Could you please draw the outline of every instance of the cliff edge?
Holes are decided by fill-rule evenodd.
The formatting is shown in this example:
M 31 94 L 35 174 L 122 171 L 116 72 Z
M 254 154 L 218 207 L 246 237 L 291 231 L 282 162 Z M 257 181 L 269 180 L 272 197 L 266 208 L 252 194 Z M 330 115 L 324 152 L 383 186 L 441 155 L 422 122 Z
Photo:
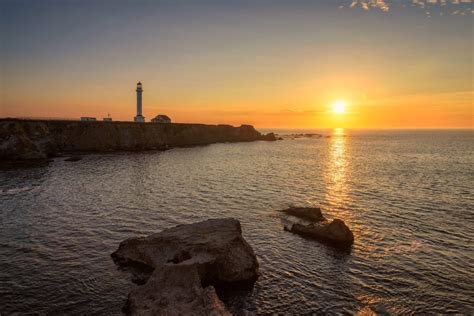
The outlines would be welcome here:
M 62 153 L 130 151 L 161 150 L 177 147 L 184 147 L 202 145 L 223 142 L 247 142 L 261 140 L 275 141 L 275 136 L 271 134 L 263 135 L 249 125 L 243 125 L 239 127 L 223 125 L 187 124 L 174 123 L 170 124 L 122 122 L 102 122 L 60 121 L 5 119 L 0 119 L 0 160 L 24 160 L 45 159 Z

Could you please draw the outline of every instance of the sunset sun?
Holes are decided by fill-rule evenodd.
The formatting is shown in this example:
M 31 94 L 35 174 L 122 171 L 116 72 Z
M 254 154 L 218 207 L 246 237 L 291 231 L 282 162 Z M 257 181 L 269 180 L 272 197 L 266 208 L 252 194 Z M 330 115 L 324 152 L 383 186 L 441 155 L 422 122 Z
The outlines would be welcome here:
M 37 314 L 54 315 L 186 315 L 309 314 L 375 315 L 379 314 L 474 315 L 474 84 L 473 34 L 474 0 L 31 0 L 0 0 L 0 272 L 0 316 Z
M 338 101 L 333 102 L 332 107 L 332 112 L 336 114 L 341 114 L 345 113 L 346 109 L 346 105 L 347 105 L 345 101 L 341 100 L 336 100 Z

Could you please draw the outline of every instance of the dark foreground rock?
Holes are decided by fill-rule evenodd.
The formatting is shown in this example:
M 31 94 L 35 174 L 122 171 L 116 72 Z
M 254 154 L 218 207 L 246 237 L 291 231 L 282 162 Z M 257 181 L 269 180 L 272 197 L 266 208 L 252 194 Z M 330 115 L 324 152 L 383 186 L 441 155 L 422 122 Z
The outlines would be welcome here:
M 182 265 L 168 266 L 167 265 L 155 270 L 149 280 L 146 284 L 135 289 L 130 292 L 127 303 L 124 309 L 127 314 L 139 315 L 230 315 L 223 304 L 218 297 L 213 286 L 202 287 L 197 267 L 194 265 Z
M 236 127 L 229 125 L 182 124 L 178 123 L 164 124 L 124 122 L 103 122 L 99 121 L 91 122 L 71 121 L 0 119 L 0 161 L 31 160 L 38 160 L 56 156 L 60 153 L 68 154 L 124 151 L 165 150 L 170 148 L 195 146 L 226 142 L 246 142 L 262 140 L 276 141 L 274 133 L 263 135 L 250 125 L 243 125 Z
M 318 240 L 340 248 L 348 248 L 354 243 L 354 236 L 352 232 L 343 221 L 339 219 L 335 219 L 330 222 L 326 220 L 322 213 L 320 208 L 312 207 L 291 207 L 281 211 L 287 214 L 297 217 L 309 222 L 309 224 L 297 223 L 292 223 L 284 226 L 285 230 L 307 237 L 313 238 Z
M 112 254 L 113 260 L 121 267 L 132 267 L 136 276 L 148 276 L 150 271 L 153 271 L 147 280 L 143 280 L 145 284 L 132 291 L 129 295 L 126 307 L 127 313 L 135 315 L 184 315 L 188 314 L 199 315 L 224 315 L 228 313 L 224 306 L 215 293 L 214 286 L 252 285 L 258 276 L 258 262 L 252 249 L 242 237 L 240 223 L 234 219 L 213 219 L 187 225 L 180 225 L 146 237 L 127 239 L 120 244 L 119 249 Z

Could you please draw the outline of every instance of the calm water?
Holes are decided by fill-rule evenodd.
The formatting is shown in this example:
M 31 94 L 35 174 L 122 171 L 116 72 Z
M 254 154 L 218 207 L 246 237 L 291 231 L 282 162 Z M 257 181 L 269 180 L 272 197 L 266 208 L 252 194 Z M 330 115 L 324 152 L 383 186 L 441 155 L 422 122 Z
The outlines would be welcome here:
M 472 131 L 397 131 L 361 132 L 336 130 L 331 138 L 308 139 L 232 144 L 219 144 L 203 147 L 133 154 L 89 155 L 79 162 L 69 163 L 59 159 L 46 166 L 0 171 L 0 314 L 7 315 L 15 313 L 62 314 L 119 314 L 132 285 L 128 274 L 118 271 L 109 256 L 124 238 L 152 233 L 179 223 L 189 223 L 213 217 L 235 217 L 241 221 L 245 237 L 253 247 L 260 261 L 262 274 L 251 293 L 238 293 L 226 301 L 231 307 L 252 313 L 355 313 L 372 309 L 399 314 L 455 312 L 473 314 L 474 279 L 474 135 Z M 320 205 L 328 217 L 341 217 L 354 231 L 356 240 L 351 253 L 342 253 L 321 244 L 284 231 L 278 210 L 291 205 Z

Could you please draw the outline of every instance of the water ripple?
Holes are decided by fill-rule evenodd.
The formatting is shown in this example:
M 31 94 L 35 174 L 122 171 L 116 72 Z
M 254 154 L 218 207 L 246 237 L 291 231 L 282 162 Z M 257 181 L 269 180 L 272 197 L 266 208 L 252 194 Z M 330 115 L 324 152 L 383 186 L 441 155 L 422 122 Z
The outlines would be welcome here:
M 237 292 L 223 298 L 234 312 L 252 314 L 353 314 L 373 311 L 400 314 L 472 313 L 474 257 L 473 249 L 474 231 L 473 147 L 472 132 L 345 132 L 347 138 L 337 134 L 330 138 L 289 140 L 272 143 L 217 144 L 209 146 L 148 153 L 92 155 L 72 164 L 59 159 L 47 166 L 0 171 L 0 314 L 118 314 L 132 285 L 128 275 L 115 267 L 109 256 L 122 240 L 137 235 L 143 236 L 180 223 L 189 223 L 211 217 L 235 217 L 242 222 L 244 236 L 254 248 L 260 261 L 262 274 L 251 292 Z M 320 205 L 328 218 L 340 217 L 351 226 L 356 237 L 352 252 L 345 253 L 284 231 L 278 210 L 290 205 Z

